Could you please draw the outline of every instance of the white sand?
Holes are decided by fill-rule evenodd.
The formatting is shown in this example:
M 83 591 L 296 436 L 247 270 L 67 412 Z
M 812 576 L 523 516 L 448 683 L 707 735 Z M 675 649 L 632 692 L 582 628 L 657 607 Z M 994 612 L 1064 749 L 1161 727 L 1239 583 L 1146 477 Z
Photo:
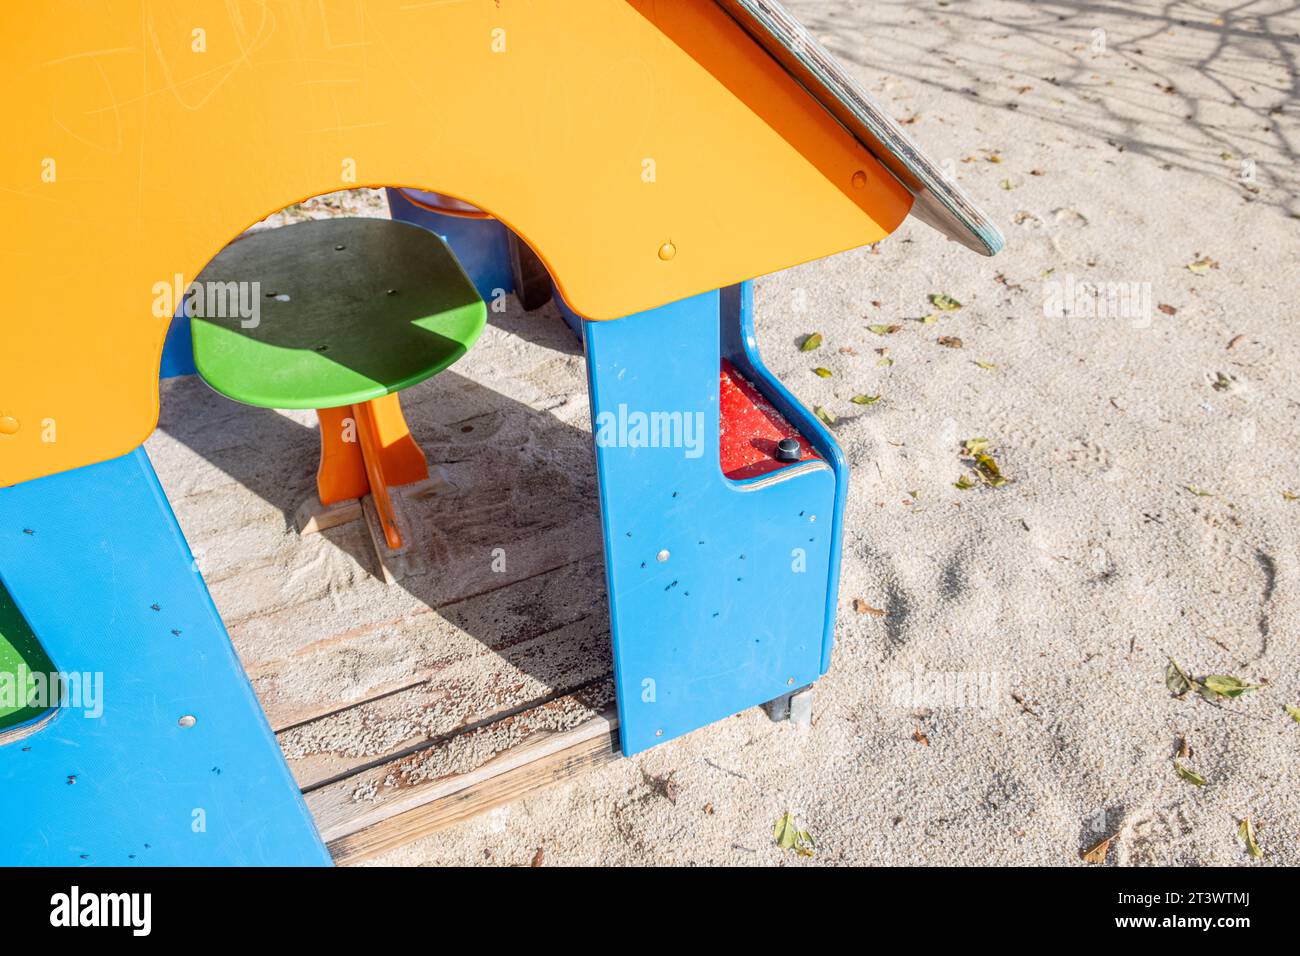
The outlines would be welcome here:
M 1108 863 L 1250 864 L 1235 831 L 1243 814 L 1254 819 L 1266 863 L 1300 863 L 1300 728 L 1282 708 L 1300 702 L 1297 648 L 1300 506 L 1281 492 L 1300 492 L 1297 176 L 1294 53 L 1300 18 L 1283 1 L 1255 3 L 1218 24 L 1205 5 L 1140 3 L 1095 8 L 1058 2 L 799 2 L 790 5 L 917 137 L 1004 227 L 1009 247 L 995 260 L 980 259 L 912 221 L 883 244 L 760 280 L 757 291 L 759 337 L 768 364 L 804 401 L 839 413 L 838 436 L 853 465 L 835 662 L 816 690 L 816 726 L 804 733 L 752 711 L 387 854 L 377 863 L 528 862 L 559 863 L 1070 863 L 1098 837 L 1115 834 Z M 1056 279 L 1151 283 L 1151 318 L 1044 318 L 1045 271 Z M 917 668 L 939 676 L 975 675 L 992 683 L 988 707 L 894 699 L 894 681 Z M 1169 696 L 1162 680 L 1167 654 L 1196 674 L 1232 673 L 1264 688 L 1223 706 Z M 1011 485 L 957 491 L 961 440 L 989 436 Z M 785 810 L 796 810 L 819 844 L 811 861 L 772 847 L 771 825 Z M 965 307 L 924 326 L 928 293 L 949 293 Z M 1184 763 L 1208 779 L 1201 789 L 1177 777 L 1172 761 L 1180 735 L 1192 748 Z M 821 351 L 802 355 L 795 343 L 811 330 L 826 336 Z M 855 597 L 888 612 L 881 618 L 852 611 Z M 1185 267 L 1203 256 L 1220 264 L 1201 276 Z M 847 403 L 859 391 L 884 396 L 872 407 Z M 892 322 L 903 330 L 882 338 L 865 327 Z M 1240 180 L 1243 160 L 1254 161 L 1254 185 Z M 963 349 L 938 346 L 940 334 L 961 337 Z M 1105 30 L 1106 52 L 1096 55 L 1094 30 Z M 895 364 L 877 365 L 882 346 Z

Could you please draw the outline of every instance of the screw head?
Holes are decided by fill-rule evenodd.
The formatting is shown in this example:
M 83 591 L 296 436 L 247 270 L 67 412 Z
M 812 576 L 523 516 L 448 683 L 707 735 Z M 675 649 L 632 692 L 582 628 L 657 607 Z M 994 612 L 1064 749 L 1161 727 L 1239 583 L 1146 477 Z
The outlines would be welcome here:
M 15 434 L 19 430 L 20 424 L 18 420 L 12 416 L 0 416 L 0 434 L 7 435 Z
M 666 562 L 670 556 L 668 549 L 662 549 L 657 553 L 656 558 L 658 562 Z
M 800 443 L 796 438 L 790 437 L 779 439 L 775 456 L 778 461 L 789 462 L 798 462 L 802 456 Z
M 856 188 L 863 188 L 867 183 L 867 176 L 865 171 L 859 170 L 852 175 L 852 185 Z
M 196 718 L 192 715 L 183 715 L 178 722 L 179 726 L 186 728 L 190 728 L 195 726 L 197 722 Z
M 658 251 L 658 255 L 661 260 L 666 261 L 673 259 L 676 253 L 675 245 L 670 240 L 662 245 Z

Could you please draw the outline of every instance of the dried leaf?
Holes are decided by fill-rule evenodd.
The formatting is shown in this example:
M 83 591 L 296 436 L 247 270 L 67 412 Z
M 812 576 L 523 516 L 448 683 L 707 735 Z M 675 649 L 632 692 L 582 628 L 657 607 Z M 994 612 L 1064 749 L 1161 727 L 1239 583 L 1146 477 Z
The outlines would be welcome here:
M 828 426 L 836 424 L 837 418 L 833 413 L 821 406 L 814 407 L 814 414 Z
M 1263 852 L 1257 843 L 1253 825 L 1249 817 L 1244 817 L 1241 821 L 1238 831 L 1238 836 L 1245 842 L 1247 851 L 1250 856 L 1257 859 L 1263 857 Z
M 954 487 L 960 490 L 968 490 L 974 487 L 974 483 L 965 475 L 963 475 L 954 483 Z
M 1185 267 L 1194 274 L 1201 275 L 1208 273 L 1212 269 L 1219 269 L 1219 263 L 1211 258 L 1206 257 L 1195 260 Z
M 1165 680 L 1167 688 L 1177 697 L 1181 697 L 1196 686 L 1195 682 L 1190 679 L 1181 669 L 1171 657 L 1165 672 Z
M 811 857 L 814 855 L 815 843 L 810 833 L 806 830 L 800 830 L 799 835 L 800 844 L 795 847 L 796 851 L 800 856 Z
M 991 446 L 991 439 L 978 437 L 965 440 L 963 443 L 963 452 L 968 455 L 973 456 L 984 451 Z
M 941 346 L 958 349 L 963 348 L 963 342 L 960 337 L 952 336 L 941 336 L 936 340 Z
M 1300 500 L 1300 494 L 1284 489 L 1282 492 L 1282 497 L 1288 501 L 1295 501 Z
M 866 614 L 877 617 L 883 617 L 887 613 L 883 610 L 867 604 L 862 598 L 855 598 L 853 604 L 854 610 L 860 614 Z
M 790 849 L 794 847 L 798 834 L 798 829 L 792 813 L 787 812 L 777 821 L 774 827 L 774 840 L 777 846 L 782 849 Z
M 1081 854 L 1082 859 L 1086 862 L 1092 864 L 1101 864 L 1105 862 L 1110 845 L 1114 838 L 1114 834 L 1101 840 L 1092 847 Z
M 928 325 L 936 324 L 939 320 L 940 316 L 936 313 L 931 313 L 922 317 L 919 321 L 923 324 Z
M 914 731 L 913 738 L 916 742 L 928 747 L 930 745 L 930 741 L 927 735 L 925 735 L 919 728 Z
M 891 358 L 881 358 L 877 363 L 878 366 L 882 366 L 886 367 L 894 365 L 894 360 Z
M 980 453 L 975 456 L 975 469 L 980 478 L 991 487 L 1001 487 L 1008 483 L 1008 479 L 1003 476 L 998 465 L 993 457 L 985 453 Z
M 832 377 L 832 373 L 830 370 L 823 367 L 818 367 L 813 369 L 813 372 L 818 376 L 822 378 L 827 378 Z
M 962 303 L 946 294 L 930 294 L 928 298 L 931 303 L 938 309 L 942 311 L 956 311 L 962 307 Z
M 1202 686 L 1207 690 L 1218 696 L 1233 699 L 1240 696 L 1245 692 L 1257 689 L 1256 685 L 1248 685 L 1238 677 L 1227 675 L 1208 675 L 1201 682 Z
M 999 153 L 994 152 L 989 154 L 986 159 L 989 163 L 998 164 L 1002 163 L 1002 158 Z
M 1006 191 L 1011 191 L 1014 187 L 1009 179 L 1003 179 L 1000 184 L 1000 188 Z
M 1213 496 L 1213 492 L 1203 489 L 1193 485 L 1185 485 L 1184 488 L 1189 492 L 1199 497 L 1206 497 Z
M 801 351 L 806 352 L 814 350 L 818 348 L 822 345 L 823 339 L 821 333 L 812 333 L 806 337 L 800 347 Z
M 898 331 L 901 326 L 894 324 L 875 324 L 867 326 L 868 330 L 878 335 L 885 335 L 892 334 Z
M 787 812 L 776 822 L 773 833 L 775 844 L 784 851 L 792 849 L 801 856 L 812 856 L 815 847 L 815 843 L 808 831 L 799 829 L 793 813 Z
M 1300 724 L 1300 708 L 1292 705 L 1284 705 L 1286 713 L 1296 722 Z
M 1177 772 L 1180 777 L 1199 787 L 1205 786 L 1206 782 L 1205 778 L 1199 774 L 1185 767 L 1180 763 L 1175 760 L 1174 764 Z
M 998 368 L 996 364 L 989 362 L 977 360 L 973 360 L 975 364 L 982 369 L 991 370 Z
M 881 396 L 879 395 L 873 395 L 860 394 L 852 397 L 850 401 L 856 404 L 863 405 L 868 405 L 873 404 L 879 401 Z
M 1159 311 L 1167 315 L 1174 316 L 1177 312 L 1177 310 L 1174 306 L 1166 304 L 1159 304 L 1157 307 Z

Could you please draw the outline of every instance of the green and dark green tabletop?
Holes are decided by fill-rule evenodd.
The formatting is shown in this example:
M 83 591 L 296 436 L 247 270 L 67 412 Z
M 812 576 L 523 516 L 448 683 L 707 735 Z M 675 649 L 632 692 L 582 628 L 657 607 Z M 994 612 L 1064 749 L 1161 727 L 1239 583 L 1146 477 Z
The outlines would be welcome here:
M 485 327 L 486 307 L 445 243 L 437 235 L 416 226 L 383 219 L 344 218 L 310 221 L 254 233 L 229 244 L 200 274 L 197 284 L 205 301 L 189 303 L 195 362 L 202 377 L 217 391 L 246 404 L 282 409 L 331 408 L 363 402 L 408 388 L 447 368 L 465 354 Z M 214 310 L 234 314 L 208 315 L 209 305 L 227 304 Z M 228 305 L 242 301 L 247 317 Z

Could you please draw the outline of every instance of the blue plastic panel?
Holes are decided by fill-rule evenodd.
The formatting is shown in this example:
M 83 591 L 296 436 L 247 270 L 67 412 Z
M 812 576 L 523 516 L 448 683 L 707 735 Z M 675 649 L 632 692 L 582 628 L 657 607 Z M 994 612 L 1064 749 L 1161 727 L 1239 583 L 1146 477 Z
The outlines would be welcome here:
M 836 471 L 829 463 L 810 463 L 739 483 L 724 477 L 719 462 L 720 296 L 713 292 L 612 322 L 587 322 L 584 327 L 592 401 L 622 748 L 629 755 L 813 682 L 822 672 L 833 568 L 838 562 Z M 645 442 L 636 438 L 636 423 L 658 413 L 660 423 L 678 421 L 680 441 Z M 772 382 L 754 381 L 766 393 Z
M 193 354 L 193 347 L 190 320 L 178 309 L 178 314 L 171 321 L 165 341 L 160 366 L 160 379 L 165 379 L 193 374 L 197 372 Z
M 814 413 L 799 402 L 780 381 L 768 371 L 760 356 L 755 331 L 752 280 L 721 290 L 722 335 L 721 340 L 722 354 L 755 385 L 764 396 L 813 446 L 834 471 L 836 480 L 832 530 L 830 545 L 833 559 L 830 563 L 821 667 L 823 674 L 830 668 L 837 608 L 843 521 L 849 484 L 849 466 L 843 451 L 826 426 Z
M 390 187 L 386 190 L 392 218 L 417 225 L 437 234 L 447 243 L 478 292 L 490 308 L 498 293 L 511 293 L 514 288 L 507 227 L 499 221 L 489 218 L 469 218 L 438 213 L 409 201 L 402 190 Z
M 66 708 L 30 736 L 0 747 L 0 865 L 324 865 L 331 862 L 233 649 L 144 450 L 126 456 L 0 490 L 0 577 L 59 671 L 102 675 L 102 716 L 90 717 L 81 709 Z M 180 726 L 184 716 L 196 718 L 192 727 Z

